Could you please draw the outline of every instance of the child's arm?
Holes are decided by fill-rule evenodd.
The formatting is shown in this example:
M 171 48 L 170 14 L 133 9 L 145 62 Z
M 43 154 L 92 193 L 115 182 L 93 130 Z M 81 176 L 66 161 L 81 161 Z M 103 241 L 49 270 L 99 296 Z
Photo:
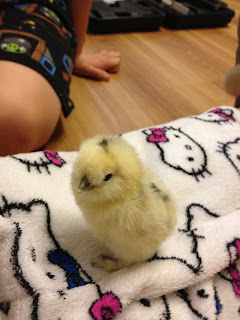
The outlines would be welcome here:
M 120 55 L 118 52 L 110 51 L 101 51 L 97 53 L 93 54 L 87 54 L 83 53 L 83 47 L 85 40 L 92 3 L 92 0 L 69 0 L 72 15 L 74 26 L 75 33 L 78 41 L 75 60 L 74 71 L 78 75 L 90 77 L 98 80 L 102 80 L 107 81 L 110 77 L 109 73 L 113 73 L 118 72 L 120 63 Z
M 79 56 L 82 52 L 83 45 L 84 43 L 87 30 L 90 12 L 92 4 L 92 0 L 70 0 L 69 2 L 70 4 L 71 12 L 74 25 L 74 28 L 76 36 L 78 40 L 78 43 L 76 52 L 76 56 Z

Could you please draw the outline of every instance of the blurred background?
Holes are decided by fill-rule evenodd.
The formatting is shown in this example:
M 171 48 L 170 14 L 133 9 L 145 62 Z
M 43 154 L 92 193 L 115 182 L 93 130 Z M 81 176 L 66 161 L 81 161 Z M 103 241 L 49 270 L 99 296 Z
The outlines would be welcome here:
M 235 99 L 223 91 L 223 79 L 225 74 L 235 63 L 235 54 L 237 47 L 237 28 L 240 11 L 240 0 L 224 0 L 228 7 L 236 12 L 227 26 L 208 28 L 171 29 L 162 25 L 154 31 L 126 31 L 131 24 L 123 21 L 123 32 L 109 29 L 107 34 L 96 34 L 97 30 L 93 30 L 87 34 L 84 51 L 90 53 L 105 49 L 119 51 L 121 55 L 121 64 L 120 73 L 111 76 L 110 82 L 102 82 L 73 76 L 71 87 L 71 98 L 75 104 L 75 109 L 66 120 L 62 117 L 53 136 L 44 147 L 54 151 L 71 151 L 77 149 L 82 141 L 97 134 L 117 134 L 168 122 L 178 118 L 198 114 L 217 106 L 233 106 Z M 93 29 L 95 19 L 90 20 Z

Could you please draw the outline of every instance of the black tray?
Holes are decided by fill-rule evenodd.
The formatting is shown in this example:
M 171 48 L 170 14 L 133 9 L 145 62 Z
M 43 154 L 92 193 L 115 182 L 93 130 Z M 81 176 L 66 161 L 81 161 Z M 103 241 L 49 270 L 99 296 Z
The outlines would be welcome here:
M 221 27 L 227 25 L 231 20 L 234 15 L 234 11 L 228 8 L 227 4 L 221 1 L 215 0 L 177 0 L 177 2 L 181 4 L 186 8 L 188 12 L 183 13 L 164 3 L 165 0 L 130 0 L 118 1 L 113 4 L 108 4 L 101 0 L 93 0 L 89 21 L 88 31 L 92 33 L 96 33 L 100 34 L 107 33 L 146 31 L 152 31 L 159 30 L 160 26 L 162 26 L 173 29 L 200 28 Z
M 165 18 L 166 14 L 163 10 L 159 10 L 157 5 L 147 0 L 140 1 L 136 0 L 128 0 L 116 2 L 115 4 L 108 4 L 100 0 L 94 0 L 93 2 L 91 11 L 89 19 L 88 31 L 92 33 L 102 34 L 103 33 L 133 32 L 140 31 L 154 31 L 159 29 L 163 22 Z
M 162 0 L 150 0 L 152 1 L 160 6 L 166 13 L 166 18 L 163 23 L 164 27 L 175 29 L 198 28 L 204 28 L 221 27 L 225 26 L 230 22 L 234 15 L 234 11 L 228 8 L 227 4 L 221 1 L 215 0 L 178 0 L 179 4 L 184 4 L 190 10 L 188 14 L 182 14 L 162 3 Z

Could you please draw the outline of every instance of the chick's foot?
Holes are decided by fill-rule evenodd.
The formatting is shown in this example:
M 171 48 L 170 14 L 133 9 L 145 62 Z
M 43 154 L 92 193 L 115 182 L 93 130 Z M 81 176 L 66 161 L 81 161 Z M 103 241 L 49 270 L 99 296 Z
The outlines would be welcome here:
M 92 266 L 96 268 L 102 269 L 102 270 L 110 272 L 116 271 L 125 267 L 130 266 L 127 263 L 112 257 L 111 257 L 103 255 L 99 256 L 98 260 L 92 262 Z

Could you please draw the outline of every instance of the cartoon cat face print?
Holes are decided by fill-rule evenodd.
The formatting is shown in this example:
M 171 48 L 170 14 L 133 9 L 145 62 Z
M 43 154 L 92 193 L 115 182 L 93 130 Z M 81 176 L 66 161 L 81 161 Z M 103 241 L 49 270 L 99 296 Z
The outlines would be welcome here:
M 55 298 L 55 303 L 61 304 L 61 297 L 66 297 L 69 290 L 75 287 L 80 287 L 92 282 L 92 280 L 70 254 L 61 249 L 52 232 L 50 224 L 50 211 L 48 205 L 42 200 L 34 200 L 27 204 L 20 203 L 9 203 L 3 195 L 0 201 L 0 217 L 4 218 L 15 227 L 14 238 L 12 241 L 11 258 L 5 257 L 9 261 L 10 265 L 6 264 L 10 270 L 14 270 L 14 278 L 7 277 L 8 281 L 6 285 L 18 287 L 22 288 L 33 300 L 32 310 L 24 311 L 37 314 L 39 309 L 40 300 L 42 296 L 40 293 L 44 288 L 48 288 L 48 292 L 52 291 Z M 4 277 L 3 270 L 0 274 L 0 278 Z M 11 307 L 8 312 L 11 314 Z
M 219 273 L 219 276 L 224 280 L 228 281 L 232 286 L 232 288 L 235 294 L 239 299 L 240 295 L 240 259 L 239 261 L 240 255 L 240 239 L 236 237 L 233 241 L 227 244 L 227 249 L 229 256 L 229 267 Z
M 24 165 L 29 173 L 34 169 L 39 173 L 41 174 L 45 172 L 50 175 L 51 174 L 50 167 L 56 167 L 60 168 L 66 164 L 66 161 L 56 152 L 54 152 L 49 150 L 45 150 L 41 153 L 36 153 L 30 154 L 28 158 L 32 156 L 32 159 L 26 159 L 25 155 L 11 156 L 11 158 L 16 160 L 23 165 Z
M 235 169 L 238 173 L 240 176 L 240 138 L 237 138 L 233 141 L 231 141 L 224 144 L 224 143 L 219 142 L 220 151 L 219 149 L 218 152 L 223 153 Z
M 120 312 L 122 307 L 119 299 L 112 291 L 102 292 L 100 287 L 81 266 L 71 254 L 61 248 L 53 233 L 51 226 L 51 213 L 48 203 L 40 199 L 38 200 L 34 199 L 28 203 L 17 203 L 9 201 L 3 194 L 0 198 L 0 221 L 11 227 L 11 236 L 9 236 L 5 249 L 7 254 L 1 256 L 0 265 L 0 282 L 4 281 L 4 287 L 14 288 L 15 292 L 20 292 L 14 295 L 20 298 L 18 299 L 33 301 L 26 304 L 24 311 L 25 319 L 37 319 L 41 320 L 46 319 L 46 312 L 49 319 L 59 319 L 63 320 L 77 318 L 83 304 L 93 319 L 103 319 L 101 315 L 106 315 L 105 319 L 110 319 L 107 315 L 111 314 L 111 319 Z M 10 296 L 0 294 L 0 320 L 4 314 L 4 319 L 18 319 L 22 319 L 22 308 L 18 308 L 18 303 L 12 303 L 12 299 L 11 290 L 6 290 Z M 80 288 L 85 286 L 87 287 L 85 294 L 93 299 L 79 302 L 79 296 L 81 296 Z M 73 304 L 77 307 L 72 308 Z
M 206 153 L 202 146 L 194 140 L 189 136 L 179 129 L 171 127 L 165 127 L 161 128 L 151 128 L 143 131 L 147 136 L 147 141 L 155 144 L 160 151 L 160 154 L 163 162 L 172 168 L 179 170 L 185 173 L 194 177 L 198 182 L 200 176 L 204 178 L 204 173 L 211 174 L 207 169 L 207 158 Z
M 193 286 L 186 289 L 179 290 L 177 293 L 178 297 L 188 306 L 190 310 L 189 310 L 192 314 L 193 319 L 202 319 L 204 320 L 211 319 L 213 315 L 219 315 L 221 312 L 223 307 L 219 298 L 218 293 L 216 287 L 213 286 L 210 281 L 209 282 L 201 283 Z M 209 308 L 206 308 L 206 304 L 208 304 Z
M 192 118 L 206 122 L 211 123 L 215 123 L 220 125 L 225 124 L 231 124 L 235 122 L 235 120 L 233 116 L 233 110 L 230 109 L 216 108 L 212 110 L 211 110 L 208 112 L 199 116 L 193 116 L 189 117 Z
M 185 212 L 186 218 L 183 228 L 178 228 L 178 232 L 179 240 L 176 242 L 178 243 L 177 256 L 174 247 L 168 248 L 168 255 L 161 255 L 161 248 L 158 252 L 153 258 L 149 260 L 150 262 L 155 260 L 170 261 L 174 261 L 180 265 L 184 266 L 192 272 L 197 275 L 201 272 L 203 267 L 204 261 L 204 249 L 202 252 L 202 245 L 206 240 L 205 235 L 199 233 L 198 227 L 206 223 L 211 222 L 220 217 L 219 215 L 205 207 L 199 203 L 192 203 L 187 207 Z

